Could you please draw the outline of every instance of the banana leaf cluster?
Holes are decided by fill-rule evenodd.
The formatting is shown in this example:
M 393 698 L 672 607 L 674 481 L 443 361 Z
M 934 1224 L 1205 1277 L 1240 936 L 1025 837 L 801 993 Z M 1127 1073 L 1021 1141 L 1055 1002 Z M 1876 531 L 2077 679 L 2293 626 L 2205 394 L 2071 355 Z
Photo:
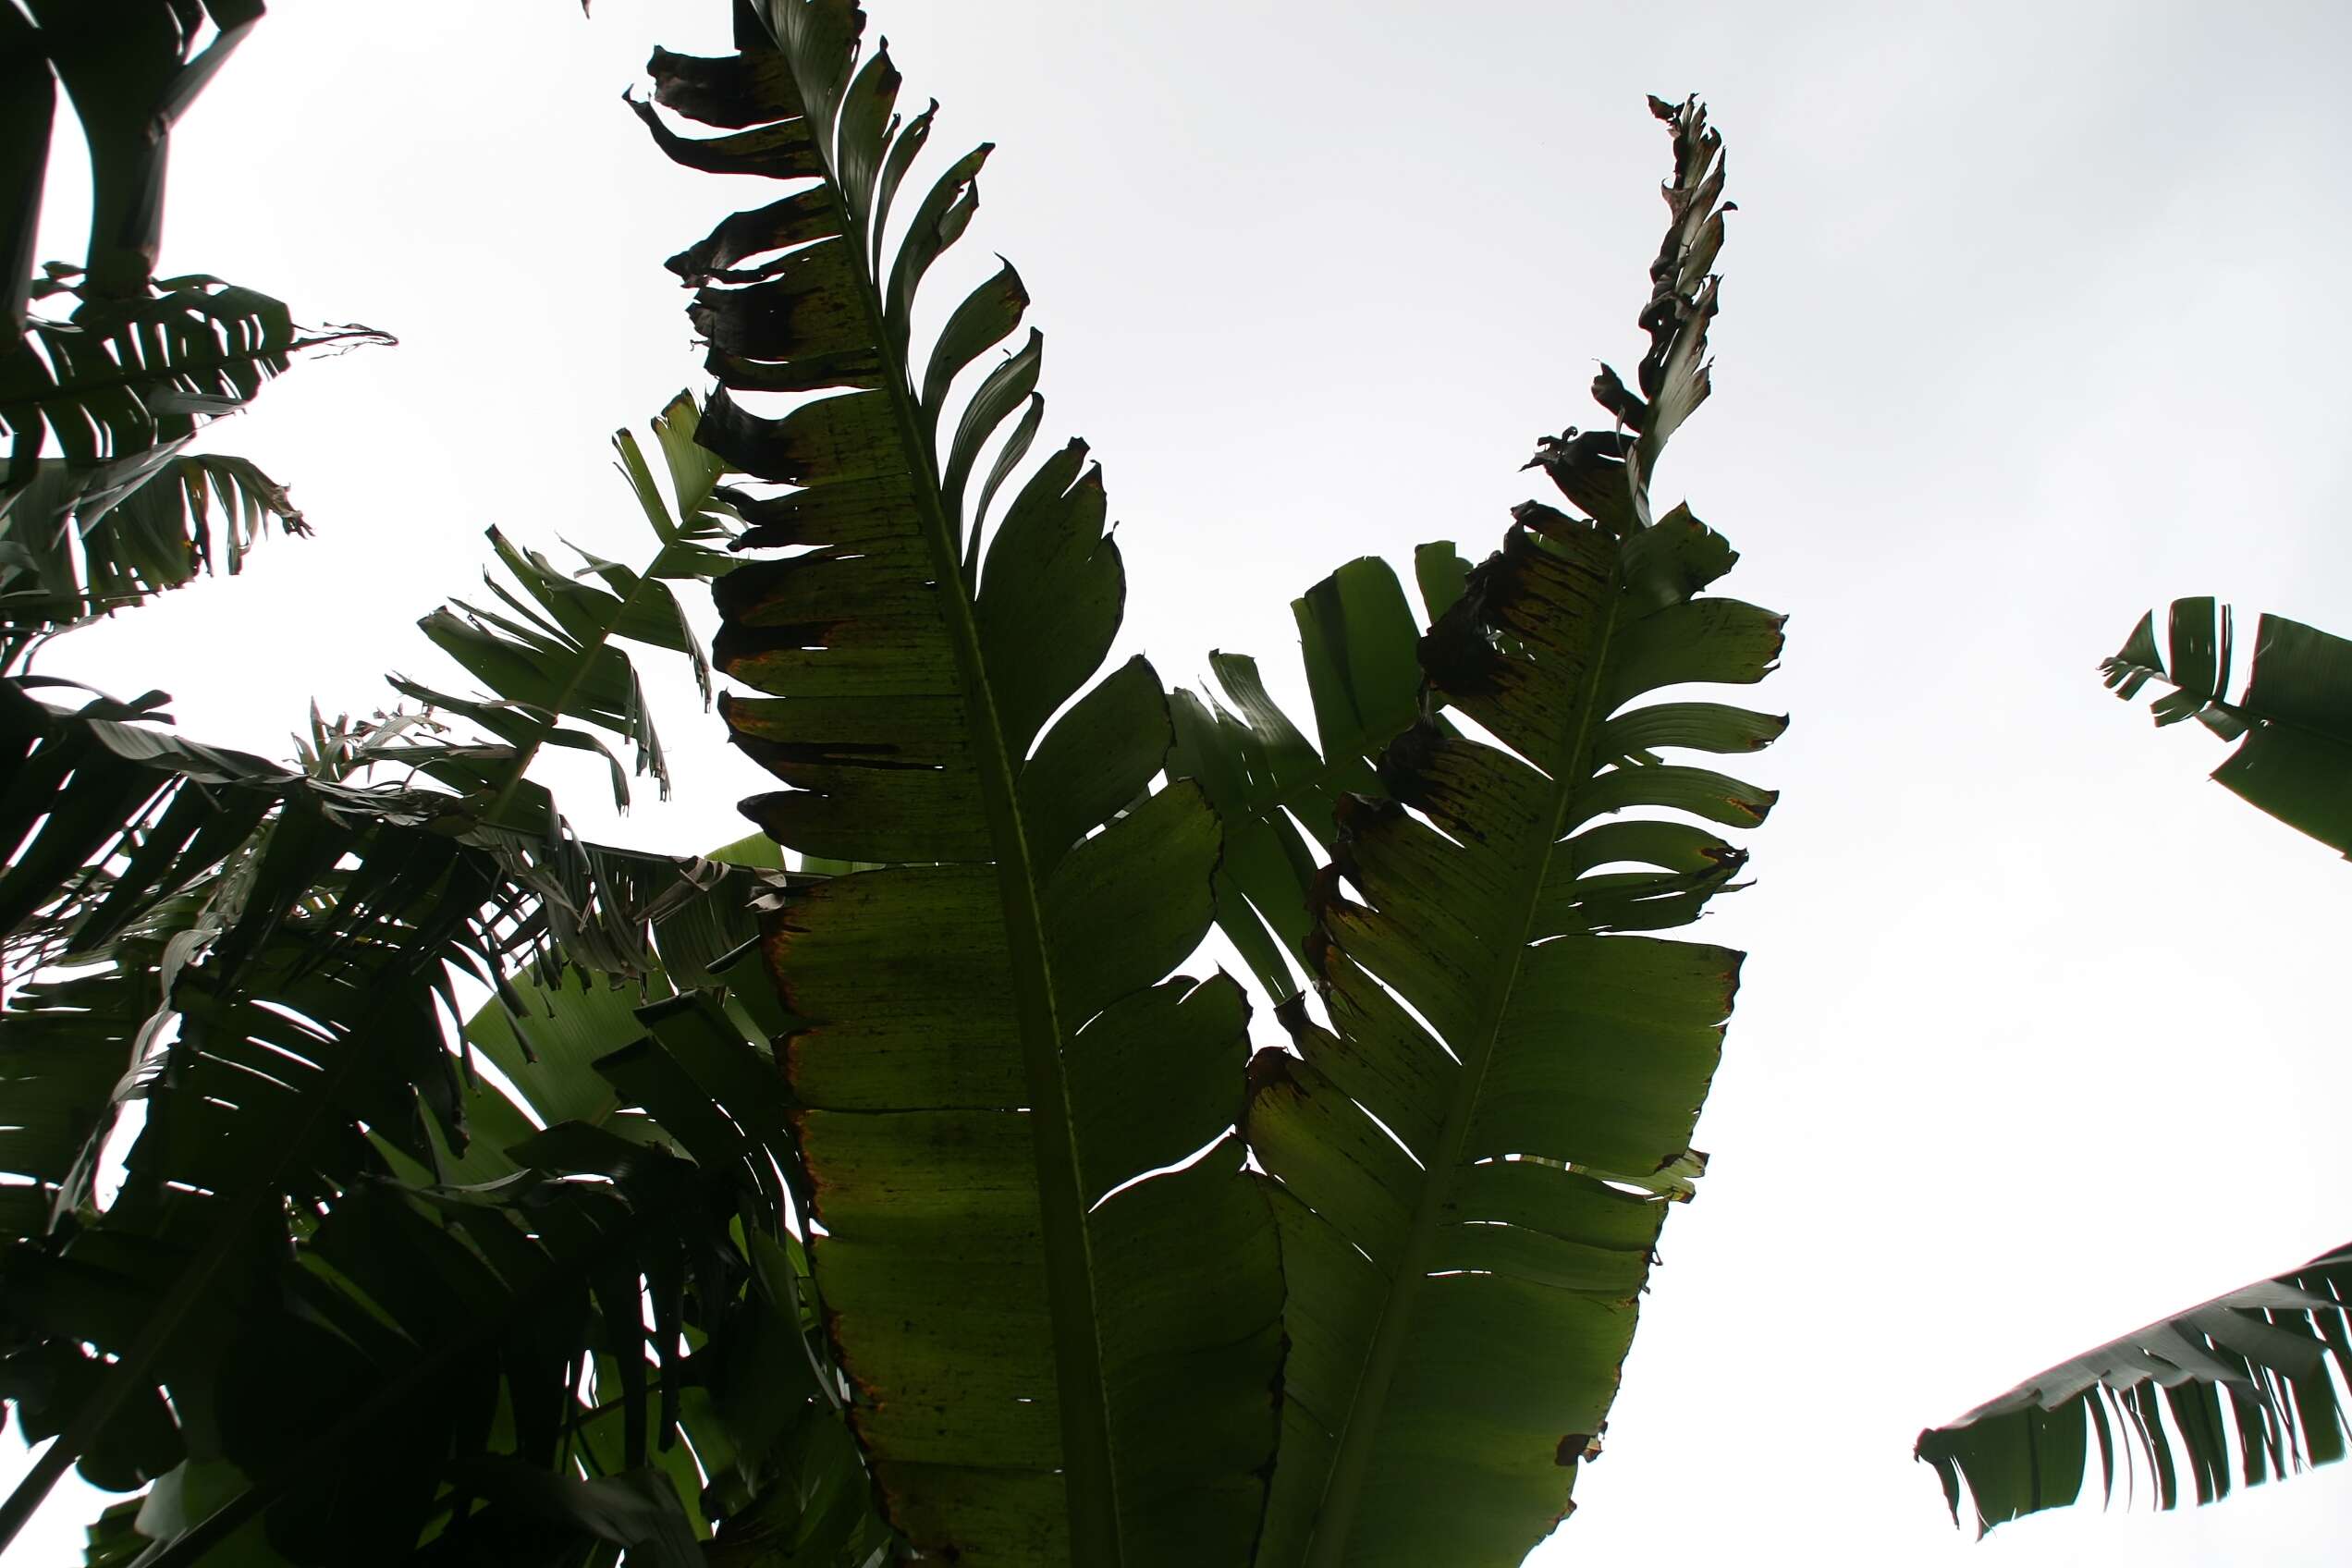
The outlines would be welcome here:
M 1758 680 L 1779 655 L 1780 618 L 1706 593 L 1735 557 L 1684 507 L 1652 517 L 1649 481 L 1666 440 L 1704 398 L 1723 214 L 1721 144 L 1697 104 L 1652 102 L 1675 152 L 1637 374 L 1594 384 L 1609 428 L 1545 439 L 1533 460 L 1567 503 L 1517 508 L 1499 550 L 1475 565 L 1441 541 L 1415 556 L 1419 615 L 1384 562 L 1352 561 L 1297 602 L 1314 742 L 1243 655 L 1211 658 L 1221 698 L 1169 690 L 1143 657 L 1106 669 L 1127 586 L 1100 472 L 1080 441 L 1040 452 L 1042 341 L 1010 263 L 935 315 L 924 283 L 974 219 L 985 146 L 918 178 L 937 107 L 901 107 L 900 74 L 851 0 L 739 4 L 732 55 L 655 55 L 640 117 L 677 163 L 777 185 L 673 259 L 717 390 L 655 422 L 667 493 L 633 435 L 617 450 L 653 535 L 651 558 L 566 567 L 496 531 L 496 573 L 421 625 L 473 684 L 397 676 L 415 710 L 313 726 L 292 766 L 179 740 L 157 693 L 125 703 L 26 676 L 0 690 L 17 775 L 0 799 L 10 960 L 1 1077 L 0 1390 L 29 1437 L 60 1436 L 0 1517 L 11 1532 L 64 1466 L 134 1497 L 92 1527 L 90 1562 L 694 1564 L 1515 1563 L 1561 1519 L 1603 1428 L 1664 1215 L 1705 1164 L 1690 1144 L 1736 986 L 1739 954 L 1664 937 L 1736 880 L 1771 793 L 1680 758 L 1760 748 L 1784 721 L 1661 689 Z M 778 781 L 745 806 L 760 832 L 709 857 L 634 855 L 578 841 L 532 766 L 553 745 L 670 784 L 640 650 L 681 655 L 741 750 Z M 176 537 L 155 521 L 117 570 L 83 545 L 71 582 L 163 584 Z M 677 585 L 709 582 L 721 617 L 707 659 Z M 1213 927 L 1232 943 L 1256 988 L 1199 961 Z M 203 6 L 172 0 L 182 68 Z M 1252 1012 L 1270 1013 L 1289 1045 L 1251 1052 Z
M 631 748 L 636 769 L 669 782 L 630 643 L 684 655 L 709 696 L 705 656 L 672 585 L 721 575 L 733 521 L 683 397 L 655 421 L 667 497 L 629 432 L 616 447 L 656 548 L 630 565 L 590 557 L 576 578 L 494 533 L 493 602 L 438 610 L 423 627 L 484 692 L 396 680 L 429 709 L 312 724 L 291 765 L 179 738 L 160 692 L 123 702 L 22 670 L 0 682 L 3 997 L 0 1000 L 0 1391 L 29 1440 L 54 1439 L 0 1511 L 0 1536 L 13 1536 L 63 1469 L 134 1498 L 92 1528 L 92 1562 L 703 1562 L 712 1518 L 728 1520 L 717 1559 L 864 1562 L 882 1543 L 819 1342 L 788 1191 L 757 966 L 738 963 L 775 851 L 757 839 L 706 858 L 624 852 L 576 839 L 532 768 L 542 747 Z M 276 301 L 202 277 L 153 282 L 165 128 L 261 14 L 261 6 L 164 1 L 109 11 L 46 5 L 0 15 L 8 71 L 9 251 L 25 276 L 56 80 L 77 97 L 97 165 L 91 268 L 56 267 L 14 298 L 25 341 L 0 379 L 0 418 L 15 439 L 0 558 L 9 660 L 90 617 L 239 561 L 266 517 L 300 524 L 283 491 L 239 459 L 186 454 L 187 437 L 331 335 L 302 334 Z M 33 299 L 77 298 L 70 321 L 31 317 Z
M 577 577 L 494 532 L 491 601 L 436 610 L 423 630 L 484 692 L 395 680 L 423 709 L 311 724 L 290 765 L 179 737 L 161 692 L 122 702 L 24 668 L 2 681 L 0 1096 L 0 1390 L 27 1440 L 53 1439 L 0 1512 L 0 1538 L 14 1535 L 64 1469 L 133 1498 L 92 1526 L 92 1562 L 703 1562 L 712 1518 L 729 1522 L 719 1559 L 864 1562 L 882 1545 L 820 1342 L 786 1182 L 757 967 L 738 962 L 776 854 L 757 839 L 705 858 L 625 851 L 578 840 L 533 768 L 547 745 L 606 755 L 622 802 L 630 770 L 669 780 L 631 645 L 684 655 L 709 697 L 706 657 L 673 587 L 723 574 L 733 521 L 682 396 L 654 422 L 667 496 L 631 433 L 615 447 L 655 547 L 629 565 L 587 556 Z M 11 667 L 58 632 L 240 560 L 269 521 L 301 531 L 285 491 L 245 461 L 185 450 L 203 422 L 240 406 L 302 349 L 382 334 L 302 331 L 278 301 L 202 276 L 154 281 L 165 128 L 262 15 L 258 3 L 154 4 L 0 11 L 6 69 L 10 264 L 26 276 L 56 82 L 74 96 L 94 155 L 93 242 L 88 269 L 55 265 L 12 298 L 23 341 L 0 368 L 0 424 L 15 440 L 0 515 L 0 630 Z M 33 316 L 33 301 L 74 300 L 67 319 Z
M 1299 602 L 1319 753 L 1241 656 L 1213 661 L 1231 706 L 1165 689 L 1141 659 L 1102 675 L 1125 586 L 1098 474 L 1075 442 L 1036 465 L 990 527 L 989 506 L 1042 425 L 1041 346 L 1009 264 L 949 307 L 930 346 L 912 327 L 924 277 L 971 221 L 983 146 L 925 189 L 905 184 L 936 111 L 900 112 L 899 74 L 853 5 L 785 0 L 740 9 L 736 55 L 655 55 L 647 125 L 680 164 L 783 186 L 676 257 L 717 383 L 702 437 L 743 474 L 744 563 L 719 583 L 721 706 L 738 745 L 786 786 L 744 809 L 782 847 L 864 869 L 787 892 L 763 918 L 763 950 L 789 1023 L 778 1047 L 812 1201 L 812 1269 L 882 1514 L 926 1559 L 1020 1563 L 1517 1562 L 1566 1511 L 1575 1468 L 1598 1445 L 1664 1209 L 1704 1161 L 1689 1146 L 1736 982 L 1738 954 L 1643 934 L 1691 921 L 1745 862 L 1716 828 L 1760 822 L 1772 794 L 1669 755 L 1759 748 L 1784 722 L 1711 701 L 1642 702 L 1660 687 L 1758 680 L 1778 657 L 1780 617 L 1702 593 L 1735 557 L 1686 508 L 1652 517 L 1648 480 L 1666 440 L 1703 398 L 1722 219 L 1721 143 L 1696 104 L 1652 104 L 1676 146 L 1638 375 L 1595 384 L 1611 428 L 1546 440 L 1535 459 L 1574 508 L 1521 507 L 1499 553 L 1475 568 L 1440 544 L 1418 558 L 1426 628 L 1384 565 L 1356 561 Z M 1214 920 L 1235 942 L 1293 1043 L 1244 1062 L 1244 992 L 1225 976 L 1171 975 Z M 810 393 L 778 413 L 753 398 Z
M 540 746 L 650 736 L 647 715 L 605 703 L 606 672 L 640 690 L 624 639 L 704 660 L 669 583 L 723 572 L 729 517 L 682 397 L 655 423 L 671 484 L 666 498 L 629 432 L 615 446 L 655 540 L 637 567 L 592 558 L 579 583 L 509 545 L 496 633 L 464 644 L 492 693 L 357 723 L 317 719 L 295 766 L 178 738 L 158 693 L 124 704 L 32 675 L 0 684 L 12 765 L 0 797 L 11 988 L 0 1018 L 7 1249 L 0 1257 L 0 1379 L 29 1438 L 60 1437 L 6 1507 L 12 1531 L 65 1465 L 115 1490 L 154 1485 L 105 1528 L 167 1561 L 403 1562 L 587 1562 L 621 1548 L 696 1562 L 708 1492 L 746 1530 L 870 1556 L 862 1492 L 831 1482 L 832 1508 L 800 1508 L 799 1484 L 856 1472 L 834 1380 L 803 1335 L 815 1323 L 778 1149 L 781 1133 L 754 965 L 724 978 L 755 935 L 750 908 L 778 860 L 759 839 L 701 859 L 617 851 L 574 839 L 530 769 Z

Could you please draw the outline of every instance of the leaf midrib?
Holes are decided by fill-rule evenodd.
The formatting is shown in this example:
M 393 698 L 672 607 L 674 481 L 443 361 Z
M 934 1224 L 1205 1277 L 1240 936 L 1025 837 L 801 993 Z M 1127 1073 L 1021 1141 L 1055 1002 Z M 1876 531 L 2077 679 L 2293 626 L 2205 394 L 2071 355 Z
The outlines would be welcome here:
M 1440 1213 L 1465 1145 L 1472 1110 L 1480 1098 L 1502 1021 L 1509 1014 L 1532 942 L 1540 892 L 1565 830 L 1566 817 L 1586 774 L 1610 649 L 1623 605 L 1621 542 L 1613 555 L 1606 589 L 1609 610 L 1588 668 L 1575 737 L 1554 780 L 1548 832 L 1539 853 L 1527 857 L 1517 934 L 1501 983 L 1493 987 L 1461 1062 L 1458 1087 L 1426 1172 L 1403 1255 L 1395 1269 L 1317 1514 L 1305 1568 L 1342 1568 L 1368 1475 L 1371 1457 L 1384 1423 L 1385 1406 L 1412 1328 L 1415 1308 L 1427 1280 Z
M 1071 1562 L 1110 1568 L 1125 1561 L 1112 1477 L 1108 1405 L 1074 1135 L 1060 1054 L 1061 1033 L 1034 863 L 1018 805 L 1012 764 L 979 643 L 973 585 L 966 586 L 931 442 L 925 431 L 907 355 L 888 329 L 864 215 L 845 201 L 838 167 L 839 103 L 815 138 L 847 247 L 853 249 L 855 286 L 884 368 L 882 386 L 913 472 L 914 497 L 956 665 L 964 684 L 969 738 L 997 865 L 1039 1180 L 1038 1195 L 1055 1360 Z

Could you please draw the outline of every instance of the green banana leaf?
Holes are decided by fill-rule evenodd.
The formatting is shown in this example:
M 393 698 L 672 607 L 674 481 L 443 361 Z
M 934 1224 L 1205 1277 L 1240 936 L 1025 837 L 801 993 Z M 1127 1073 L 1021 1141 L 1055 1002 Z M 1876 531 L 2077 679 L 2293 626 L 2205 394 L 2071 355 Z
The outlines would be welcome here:
M 2352 1246 L 2157 1321 L 2050 1367 L 1954 1420 L 1920 1432 L 1914 1456 L 1935 1466 L 1956 1523 L 1960 1522 L 1964 1477 L 1977 1533 L 2041 1510 L 2072 1505 L 2079 1498 L 2095 1437 L 2102 1494 L 2115 1496 L 2119 1455 L 2127 1496 L 2144 1488 L 2159 1509 L 2173 1509 L 2187 1496 L 2200 1505 L 2229 1495 L 2234 1468 L 2249 1487 L 2345 1456 L 2345 1414 L 2334 1378 L 2352 1377 L 2352 1341 L 2344 1314 L 2352 1295 Z
M 716 665 L 761 695 L 721 698 L 736 743 L 789 786 L 746 808 L 778 844 L 824 860 L 874 865 L 791 896 L 766 919 L 766 954 L 791 1022 L 780 1047 L 815 1208 L 814 1269 L 884 1512 L 918 1550 L 977 1563 L 1243 1564 L 1259 1531 L 1275 1441 L 1281 1290 L 1271 1213 L 1233 1134 L 1245 1048 L 1243 991 L 1231 979 L 1169 976 L 1208 927 L 1220 832 L 1197 785 L 1151 790 L 1172 739 L 1160 681 L 1140 658 L 1089 686 L 1117 628 L 1125 585 L 1098 473 L 1073 442 L 1035 470 L 992 530 L 983 519 L 1039 428 L 1038 334 L 960 384 L 1020 324 L 1027 295 L 1010 265 L 972 291 L 926 346 L 911 332 L 923 275 L 970 222 L 983 148 L 955 162 L 922 195 L 898 200 L 935 116 L 898 114 L 899 77 L 885 50 L 863 48 L 864 12 L 841 0 L 786 0 L 740 10 L 735 56 L 655 55 L 646 122 L 669 155 L 691 167 L 788 181 L 780 200 L 733 216 L 671 263 L 698 290 L 692 308 L 718 382 L 700 437 L 765 488 L 739 502 L 747 549 L 806 548 L 752 560 L 720 582 Z M 743 396 L 821 392 L 778 419 L 751 412 Z M 726 133 L 697 141 L 673 130 L 661 108 Z
M 1736 557 L 1683 507 L 1652 521 L 1648 480 L 1666 438 L 1708 393 L 1705 343 L 1722 227 L 1721 144 L 1698 104 L 1650 102 L 1674 136 L 1670 227 L 1641 321 L 1652 338 L 1634 393 L 1605 367 L 1594 390 L 1618 428 L 1544 440 L 1534 460 L 1586 516 L 1532 502 L 1516 508 L 1501 552 L 1465 570 L 1449 543 L 1424 547 L 1415 565 L 1434 622 L 1415 647 L 1396 634 L 1396 584 L 1357 562 L 1308 595 L 1310 605 L 1392 604 L 1385 615 L 1302 614 L 1322 757 L 1256 692 L 1219 668 L 1245 719 L 1219 725 L 1297 822 L 1330 823 L 1332 863 L 1307 888 L 1301 952 L 1325 1020 L 1299 997 L 1278 1009 L 1295 1047 L 1256 1056 L 1244 1129 L 1275 1189 L 1287 1289 L 1284 1430 L 1258 1564 L 1516 1563 L 1566 1514 L 1578 1464 L 1598 1450 L 1665 1208 L 1704 1164 L 1688 1142 L 1718 1059 L 1742 955 L 1637 934 L 1686 924 L 1734 879 L 1746 856 L 1708 826 L 1760 823 L 1774 794 L 1659 753 L 1749 752 L 1776 739 L 1786 720 L 1706 701 L 1638 702 L 1660 687 L 1761 680 L 1780 651 L 1782 618 L 1734 600 L 1698 596 Z M 1396 668 L 1401 651 L 1418 654 L 1412 703 Z M 1345 664 L 1332 655 L 1335 625 L 1350 633 Z M 1374 780 L 1357 759 L 1378 747 Z
M 2157 645 L 2153 613 L 2143 617 L 2122 649 L 2101 665 L 2105 683 L 2123 699 L 2131 701 L 2151 680 L 2174 688 L 2150 705 L 2159 727 L 2193 717 L 2221 738 L 2239 744 L 2211 777 L 2245 801 L 2352 859 L 2352 642 L 2281 617 L 2265 614 L 2260 619 L 2248 685 L 2237 700 L 2228 700 L 2234 640 L 2232 614 L 2210 596 L 2174 600 L 2170 609 L 2166 641 L 2170 664 Z

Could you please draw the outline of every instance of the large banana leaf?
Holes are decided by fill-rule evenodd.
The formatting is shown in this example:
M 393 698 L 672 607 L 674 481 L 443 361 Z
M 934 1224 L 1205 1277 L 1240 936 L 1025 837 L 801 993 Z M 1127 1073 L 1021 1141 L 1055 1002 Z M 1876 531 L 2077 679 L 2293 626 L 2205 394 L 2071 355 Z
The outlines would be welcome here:
M 2170 664 L 2158 647 L 2152 613 L 2143 617 L 2122 649 L 2101 665 L 2107 685 L 2130 701 L 2152 680 L 2174 687 L 2151 705 L 2160 727 L 2193 717 L 2223 740 L 2240 743 L 2211 777 L 2242 799 L 2352 858 L 2352 642 L 2268 613 L 2260 619 L 2248 682 L 2239 698 L 2228 700 L 2233 652 L 2233 617 L 2211 597 L 2176 599 L 2171 606 L 2167 630 Z
M 2032 1513 L 2073 1504 L 2079 1496 L 2095 1437 L 2102 1492 L 2113 1499 L 2120 1449 L 2127 1493 L 2144 1486 L 2158 1508 L 2172 1509 L 2187 1494 L 2199 1505 L 2228 1495 L 2236 1468 L 2248 1487 L 2342 1458 L 2346 1452 L 2345 1415 L 2334 1377 L 2352 1377 L 2352 1334 L 2347 1333 L 2346 1305 L 2352 1300 L 2352 1247 L 2335 1249 L 2282 1275 L 2240 1288 L 2064 1361 L 1948 1424 L 1922 1431 L 1914 1452 L 1936 1467 L 1957 1524 L 1965 1476 L 1977 1533 Z
M 642 108 L 663 148 L 692 167 L 792 181 L 781 200 L 730 218 L 679 259 L 719 381 L 701 436 L 740 471 L 784 489 L 741 502 L 749 548 L 802 547 L 748 563 L 720 582 L 719 668 L 766 695 L 722 700 L 737 742 L 790 787 L 746 808 L 779 844 L 827 860 L 877 864 L 793 897 L 767 922 L 766 952 L 792 1024 L 780 1047 L 815 1202 L 814 1268 L 886 1513 L 920 1550 L 977 1564 L 1244 1563 L 1259 1529 L 1275 1439 L 1280 1291 L 1271 1219 L 1232 1134 L 1244 1049 L 1243 993 L 1230 979 L 1166 978 L 1207 928 L 1219 830 L 1196 785 L 1148 790 L 1170 744 L 1165 695 L 1141 659 L 1087 689 L 1118 626 L 1124 581 L 1097 474 L 1075 442 L 1039 466 L 987 535 L 981 520 L 1038 425 L 1036 334 L 956 397 L 962 373 L 1019 326 L 1027 295 L 1008 265 L 951 311 L 934 343 L 918 347 L 910 326 L 925 271 L 970 222 L 982 149 L 957 161 L 906 212 L 895 249 L 884 227 L 934 115 L 897 116 L 898 74 L 884 50 L 863 50 L 864 13 L 841 0 L 780 0 L 741 10 L 734 57 L 654 56 L 655 104 L 729 133 L 690 141 Z M 741 395 L 822 391 L 778 419 L 752 413 Z
M 1648 480 L 1666 438 L 1708 393 L 1705 342 L 1722 227 L 1721 142 L 1697 105 L 1651 102 L 1674 136 L 1672 220 L 1642 321 L 1653 339 L 1634 393 L 1605 368 L 1594 391 L 1620 428 L 1545 440 L 1535 459 L 1586 516 L 1527 502 L 1498 554 L 1464 573 L 1448 545 L 1427 546 L 1416 564 L 1436 620 L 1418 644 L 1420 714 L 1378 753 L 1377 790 L 1339 793 L 1332 807 L 1333 864 L 1314 882 L 1303 949 L 1328 1025 L 1298 1000 L 1280 1010 L 1297 1047 L 1256 1057 L 1245 1131 L 1276 1191 L 1288 1296 L 1283 1437 L 1259 1564 L 1517 1563 L 1567 1511 L 1577 1464 L 1598 1448 L 1665 1206 L 1700 1165 L 1688 1142 L 1718 1058 L 1741 955 L 1635 934 L 1687 923 L 1734 877 L 1746 856 L 1708 827 L 1658 811 L 1742 827 L 1760 822 L 1774 796 L 1721 774 L 1660 759 L 1663 751 L 1746 752 L 1772 741 L 1785 721 L 1710 702 L 1638 702 L 1659 687 L 1760 680 L 1780 652 L 1782 618 L 1733 600 L 1697 596 L 1735 557 L 1684 508 L 1652 521 Z M 1307 651 L 1327 766 L 1344 775 L 1396 695 L 1382 648 L 1359 644 L 1351 680 L 1318 672 L 1313 637 Z M 1268 753 L 1283 729 L 1252 695 L 1235 694 Z M 1329 690 L 1373 693 L 1333 718 Z M 1303 741 L 1286 747 L 1310 783 Z

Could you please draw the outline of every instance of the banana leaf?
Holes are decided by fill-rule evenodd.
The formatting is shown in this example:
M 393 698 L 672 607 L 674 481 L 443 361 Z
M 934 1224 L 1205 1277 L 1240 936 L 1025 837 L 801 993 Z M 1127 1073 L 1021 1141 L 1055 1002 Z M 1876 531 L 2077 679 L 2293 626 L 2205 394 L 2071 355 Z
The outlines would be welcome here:
M 2102 1494 L 2113 1501 L 2120 1456 L 2127 1496 L 2144 1488 L 2157 1508 L 2172 1509 L 2187 1497 L 2201 1505 L 2229 1495 L 2234 1469 L 2248 1488 L 2344 1457 L 2346 1421 L 2337 1380 L 2352 1375 L 2352 1337 L 2347 1337 L 2346 1305 L 2352 1297 L 2352 1246 L 2150 1324 L 2046 1369 L 1953 1421 L 1920 1432 L 1914 1456 L 1935 1466 L 1956 1525 L 1961 1520 L 1963 1479 L 1977 1533 L 2037 1512 L 2077 1501 L 2095 1438 Z
M 1028 295 L 1008 264 L 947 312 L 936 339 L 918 343 L 912 325 L 925 273 L 971 222 L 984 147 L 955 161 L 918 196 L 901 190 L 936 116 L 898 111 L 899 72 L 851 4 L 789 0 L 738 9 L 737 55 L 710 60 L 656 53 L 645 120 L 661 146 L 688 167 L 782 181 L 778 199 L 731 217 L 677 259 L 717 381 L 700 436 L 753 483 L 737 505 L 753 558 L 719 582 L 716 666 L 757 694 L 721 698 L 735 743 L 786 784 L 746 809 L 775 840 L 801 854 L 868 866 L 790 896 L 765 922 L 765 951 L 790 1022 L 779 1047 L 814 1204 L 813 1268 L 884 1513 L 917 1550 L 976 1563 L 1245 1563 L 1260 1526 L 1276 1434 L 1281 1291 L 1272 1217 L 1233 1133 L 1244 1052 L 1243 992 L 1230 978 L 1170 975 L 1208 927 L 1220 831 L 1197 785 L 1151 789 L 1171 744 L 1166 695 L 1140 658 L 1096 680 L 1125 594 L 1099 473 L 1073 442 L 1034 468 L 992 529 L 984 521 L 1040 427 L 1039 335 L 979 366 L 1021 325 Z M 774 418 L 746 401 L 769 393 L 818 393 Z M 724 133 L 682 136 L 662 109 Z
M 1578 1466 L 1598 1452 L 1665 1210 L 1705 1164 L 1689 1141 L 1721 1050 L 1742 954 L 1646 934 L 1687 924 L 1734 881 L 1746 857 L 1716 830 L 1759 824 L 1775 795 L 1671 754 L 1751 752 L 1779 736 L 1786 720 L 1706 700 L 1641 701 L 1659 688 L 1761 680 L 1779 655 L 1782 617 L 1701 592 L 1736 559 L 1723 540 L 1680 507 L 1652 521 L 1648 480 L 1665 440 L 1709 392 L 1705 344 L 1722 227 L 1721 142 L 1698 104 L 1650 102 L 1674 138 L 1670 222 L 1641 323 L 1652 338 L 1633 391 L 1605 367 L 1593 389 L 1616 428 L 1545 439 L 1534 459 L 1579 511 L 1523 504 L 1499 553 L 1470 568 L 1442 541 L 1415 557 L 1430 627 L 1408 641 L 1395 578 L 1355 562 L 1306 595 L 1301 618 L 1321 754 L 1228 661 L 1217 670 L 1241 714 L 1193 726 L 1198 765 L 1266 781 L 1260 794 L 1211 788 L 1279 834 L 1283 820 L 1329 836 L 1330 861 L 1297 889 L 1294 851 L 1244 887 L 1254 912 L 1302 892 L 1296 937 L 1276 922 L 1313 984 L 1277 1008 L 1294 1046 L 1256 1057 L 1244 1131 L 1274 1189 L 1287 1291 L 1283 1437 L 1258 1564 L 1516 1563 L 1568 1513 Z
M 2211 597 L 2176 599 L 2170 608 L 2166 639 L 2170 663 L 2157 644 L 2153 614 L 2144 616 L 2120 651 L 2101 664 L 2105 684 L 2128 702 L 2153 680 L 2173 688 L 2150 705 L 2155 723 L 2164 727 L 2191 717 L 2236 748 L 2213 774 L 2214 780 L 2258 808 L 2352 859 L 2352 642 L 2273 614 L 2260 618 L 2247 686 L 2235 701 L 2228 697 L 2234 649 L 2233 616 Z

